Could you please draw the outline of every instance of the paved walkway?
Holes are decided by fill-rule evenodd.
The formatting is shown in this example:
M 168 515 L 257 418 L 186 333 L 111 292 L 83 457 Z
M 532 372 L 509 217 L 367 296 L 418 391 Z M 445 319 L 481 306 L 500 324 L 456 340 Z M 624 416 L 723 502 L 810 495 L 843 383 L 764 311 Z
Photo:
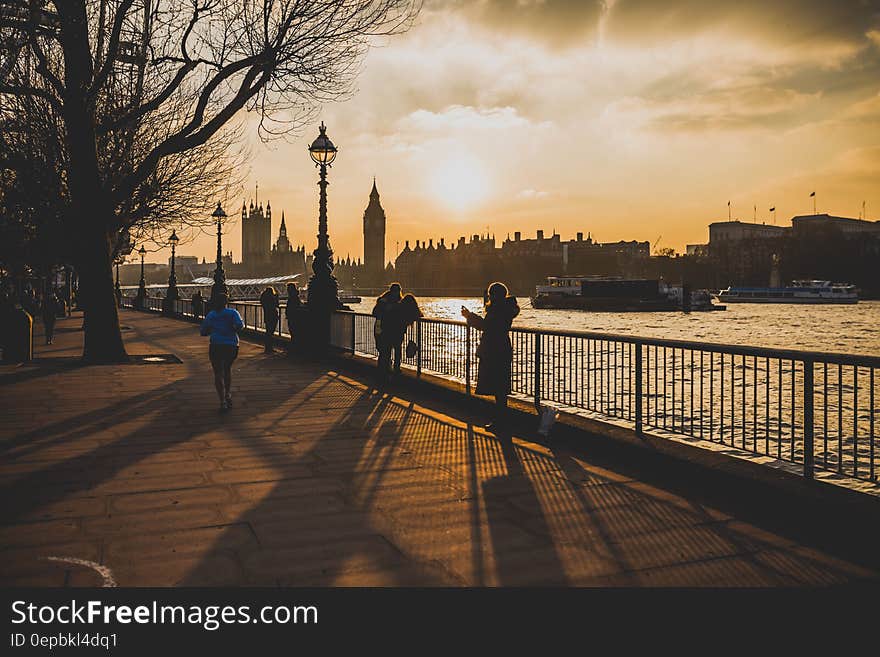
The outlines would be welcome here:
M 517 438 L 507 446 L 472 425 L 480 420 L 442 403 L 385 394 L 353 378 L 316 365 L 263 354 L 257 345 L 243 343 L 234 371 L 235 408 L 227 415 L 219 415 L 206 356 L 207 344 L 192 324 L 124 311 L 125 337 L 130 354 L 175 354 L 182 363 L 83 367 L 78 364 L 81 318 L 60 320 L 55 346 L 38 346 L 36 364 L 0 370 L 0 484 L 3 490 L 0 532 L 1 584 L 80 585 L 112 580 L 122 586 L 218 585 L 666 585 L 685 586 L 830 584 L 857 580 L 877 574 L 747 524 L 690 499 L 601 468 L 571 452 L 543 447 Z

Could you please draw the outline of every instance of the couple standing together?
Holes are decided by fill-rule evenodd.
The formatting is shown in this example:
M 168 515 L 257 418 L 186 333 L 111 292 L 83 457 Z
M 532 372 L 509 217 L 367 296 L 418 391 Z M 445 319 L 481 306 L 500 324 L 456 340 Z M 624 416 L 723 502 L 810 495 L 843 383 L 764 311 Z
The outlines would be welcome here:
M 495 420 L 485 427 L 496 434 L 508 433 L 507 400 L 511 386 L 512 346 L 509 335 L 512 323 L 520 310 L 515 297 L 509 295 L 508 289 L 503 283 L 495 282 L 488 287 L 484 299 L 485 312 L 483 316 L 473 312 L 462 306 L 461 313 L 468 325 L 482 332 L 476 354 L 478 358 L 478 379 L 475 394 L 495 397 Z M 394 358 L 393 369 L 399 374 L 402 354 L 402 346 L 407 328 L 422 316 L 415 299 L 411 294 L 401 295 L 400 283 L 394 283 L 378 298 L 372 314 L 376 319 L 375 330 L 376 345 L 379 353 L 379 375 L 384 381 L 391 367 L 392 351 Z
M 374 326 L 374 336 L 378 353 L 378 369 L 380 380 L 385 381 L 391 370 L 393 353 L 393 372 L 399 375 L 402 361 L 403 342 L 407 328 L 417 321 L 422 315 L 415 297 L 411 294 L 402 295 L 401 284 L 392 282 L 387 291 L 379 296 L 372 311 L 372 316 L 376 318 Z M 407 357 L 416 355 L 408 344 Z

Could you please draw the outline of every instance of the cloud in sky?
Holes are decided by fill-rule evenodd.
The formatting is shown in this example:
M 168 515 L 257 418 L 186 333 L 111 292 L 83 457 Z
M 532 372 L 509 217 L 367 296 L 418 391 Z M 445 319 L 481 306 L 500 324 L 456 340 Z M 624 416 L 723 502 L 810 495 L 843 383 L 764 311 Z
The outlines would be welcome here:
M 373 175 L 377 176 L 388 219 L 389 242 L 482 232 L 488 223 L 496 233 L 557 228 L 565 235 L 590 230 L 601 239 L 652 239 L 661 231 L 666 244 L 679 246 L 705 239 L 707 223 L 725 215 L 729 197 L 744 207 L 777 205 L 779 219 L 803 211 L 798 184 L 823 187 L 823 198 L 835 212 L 856 216 L 863 200 L 880 211 L 880 182 L 874 160 L 852 154 L 880 147 L 880 0 L 747 0 L 719 3 L 696 0 L 478 0 L 427 0 L 422 14 L 410 33 L 390 40 L 368 53 L 356 93 L 348 102 L 324 107 L 322 115 L 341 151 L 330 178 L 331 235 L 336 253 L 361 254 L 360 223 Z M 313 247 L 315 203 L 314 172 L 303 152 L 314 131 L 307 129 L 291 145 L 256 146 L 253 173 L 278 214 L 285 207 L 293 239 Z M 470 189 L 460 204 L 450 203 L 451 188 Z M 198 255 L 211 255 L 208 240 Z

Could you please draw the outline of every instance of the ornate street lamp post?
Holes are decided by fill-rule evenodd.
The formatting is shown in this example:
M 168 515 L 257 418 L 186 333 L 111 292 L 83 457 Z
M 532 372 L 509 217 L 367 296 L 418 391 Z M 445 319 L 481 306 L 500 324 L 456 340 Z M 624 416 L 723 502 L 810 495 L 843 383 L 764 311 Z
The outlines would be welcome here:
M 168 281 L 168 287 L 165 299 L 163 303 L 163 310 L 168 314 L 173 314 L 175 301 L 179 298 L 175 268 L 176 247 L 179 241 L 174 229 L 168 241 L 172 250 L 170 265 L 170 273 Z
M 315 251 L 312 265 L 313 275 L 308 282 L 308 308 L 317 341 L 326 342 L 329 336 L 329 328 L 330 314 L 341 307 L 338 297 L 338 283 L 332 272 L 333 268 L 333 254 L 329 244 L 327 221 L 327 168 L 331 166 L 337 154 L 337 149 L 326 134 L 326 128 L 322 121 L 319 135 L 308 148 L 311 158 L 320 171 L 319 186 L 320 190 L 319 199 L 318 245 Z
M 121 308 L 121 303 L 122 295 L 119 277 L 119 267 L 123 259 L 121 255 L 114 260 L 115 268 L 115 294 L 117 301 L 117 306 Z
M 147 252 L 143 244 L 138 251 L 141 258 L 141 264 L 139 286 L 135 301 L 135 307 L 138 309 L 142 309 L 147 295 L 144 268 L 144 259 Z
M 210 304 L 213 309 L 215 299 L 218 294 L 226 294 L 227 292 L 225 273 L 222 264 L 222 220 L 228 216 L 222 208 L 221 204 L 218 200 L 217 206 L 211 216 L 215 218 L 217 223 L 217 242 L 216 265 L 213 276 L 214 282 L 211 292 Z

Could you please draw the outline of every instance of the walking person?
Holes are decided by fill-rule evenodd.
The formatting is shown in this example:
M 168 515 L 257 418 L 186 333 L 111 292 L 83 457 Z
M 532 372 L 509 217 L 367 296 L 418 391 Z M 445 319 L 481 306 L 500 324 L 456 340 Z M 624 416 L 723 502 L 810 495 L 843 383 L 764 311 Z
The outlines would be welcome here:
M 264 341 L 265 353 L 269 354 L 274 352 L 273 345 L 273 338 L 279 322 L 280 314 L 280 306 L 277 292 L 271 287 L 266 287 L 260 297 L 260 303 L 262 307 L 265 330 Z
M 209 356 L 213 371 L 215 387 L 220 401 L 220 409 L 223 413 L 232 407 L 231 390 L 231 367 L 238 354 L 239 339 L 238 334 L 244 327 L 242 319 L 238 312 L 234 309 L 227 307 L 228 299 L 227 295 L 220 293 L 215 298 L 214 309 L 210 311 L 202 322 L 200 332 L 203 336 L 210 335 Z
M 407 329 L 421 317 L 422 313 L 415 298 L 412 294 L 406 294 L 399 303 L 393 304 L 387 309 L 383 321 L 380 337 L 383 347 L 381 353 L 385 354 L 386 361 L 384 368 L 379 370 L 384 376 L 387 372 L 393 355 L 393 374 L 400 375 L 403 344 Z
M 374 337 L 378 354 L 378 371 L 380 378 L 384 379 L 387 375 L 390 364 L 392 343 L 383 336 L 385 322 L 389 312 L 393 310 L 402 298 L 401 287 L 400 283 L 395 282 L 390 284 L 388 290 L 378 297 L 371 314 L 376 318 L 374 325 Z
M 299 295 L 299 291 L 295 283 L 291 282 L 286 285 L 287 295 L 285 310 L 285 315 L 287 323 L 291 346 L 289 350 L 292 354 L 294 345 L 299 338 L 297 325 L 299 321 L 302 308 L 302 304 Z
M 59 310 L 59 301 L 54 290 L 44 299 L 42 307 L 42 317 L 44 325 L 46 344 L 49 345 L 53 344 L 55 326 Z
M 483 332 L 476 352 L 478 359 L 478 379 L 475 394 L 495 397 L 495 420 L 484 427 L 497 435 L 508 434 L 507 398 L 510 391 L 511 368 L 513 352 L 509 334 L 513 319 L 518 315 L 520 310 L 515 298 L 509 295 L 508 289 L 503 283 L 495 282 L 488 287 L 484 317 L 472 312 L 462 305 L 461 312 L 468 325 Z

